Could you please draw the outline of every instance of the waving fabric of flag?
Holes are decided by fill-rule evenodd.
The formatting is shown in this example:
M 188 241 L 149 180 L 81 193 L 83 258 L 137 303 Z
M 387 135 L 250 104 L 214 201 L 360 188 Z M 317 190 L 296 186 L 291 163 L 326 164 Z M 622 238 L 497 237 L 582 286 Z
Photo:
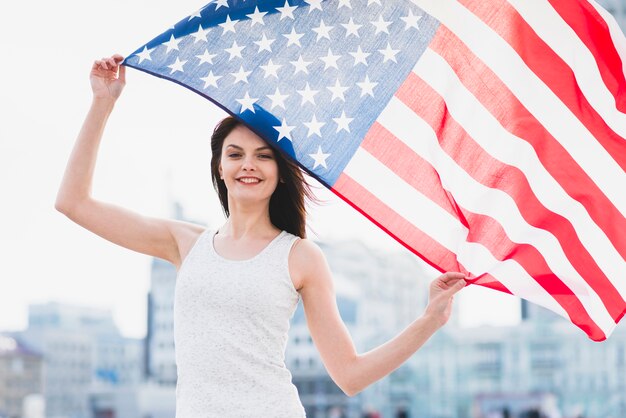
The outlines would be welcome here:
M 626 84 L 624 76 L 626 40 L 612 17 L 591 0 L 217 0 L 188 16 L 129 56 L 124 64 L 186 86 L 245 122 L 258 134 L 296 160 L 300 166 L 410 250 L 441 271 L 466 272 L 473 283 L 522 297 L 566 317 L 596 342 L 607 338 L 626 311 Z

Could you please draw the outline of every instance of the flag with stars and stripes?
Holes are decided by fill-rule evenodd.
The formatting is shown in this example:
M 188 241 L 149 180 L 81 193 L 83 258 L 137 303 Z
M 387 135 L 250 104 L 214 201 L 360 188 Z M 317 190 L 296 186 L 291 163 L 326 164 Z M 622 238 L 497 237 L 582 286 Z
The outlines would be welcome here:
M 255 132 L 296 160 L 300 166 L 405 246 L 441 271 L 461 271 L 468 275 L 470 282 L 522 297 L 568 318 L 594 340 L 605 340 L 626 311 L 626 121 L 625 76 L 626 40 L 612 17 L 592 0 L 215 0 L 179 22 L 130 55 L 124 64 L 180 84 L 207 98 L 246 123 Z

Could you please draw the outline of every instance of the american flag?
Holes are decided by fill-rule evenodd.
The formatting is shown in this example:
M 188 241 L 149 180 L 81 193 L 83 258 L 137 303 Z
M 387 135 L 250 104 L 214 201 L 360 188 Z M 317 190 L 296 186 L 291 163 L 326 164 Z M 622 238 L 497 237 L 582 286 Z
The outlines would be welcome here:
M 190 15 L 129 55 L 124 64 L 188 87 L 247 123 L 256 133 L 295 159 L 301 167 L 397 240 L 440 271 L 462 271 L 473 283 L 522 297 L 566 317 L 596 342 L 607 338 L 626 311 L 626 108 L 624 71 L 626 40 L 611 15 L 590 0 L 216 0 Z

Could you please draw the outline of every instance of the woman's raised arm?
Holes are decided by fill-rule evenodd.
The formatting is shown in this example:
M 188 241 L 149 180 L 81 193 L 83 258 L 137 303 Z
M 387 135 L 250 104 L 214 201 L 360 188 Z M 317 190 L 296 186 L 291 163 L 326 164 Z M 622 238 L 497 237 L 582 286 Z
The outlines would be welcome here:
M 182 256 L 203 228 L 199 226 L 184 222 L 143 216 L 121 207 L 93 199 L 91 195 L 92 181 L 100 143 L 108 119 L 125 85 L 125 67 L 119 64 L 124 60 L 120 54 L 94 62 L 90 75 L 93 97 L 92 103 L 69 159 L 56 199 L 55 208 L 76 223 L 110 241 L 126 248 L 170 261 L 178 267 L 182 261 Z
M 386 376 L 400 366 L 411 356 L 440 328 L 448 321 L 451 313 L 453 296 L 466 285 L 463 274 L 451 272 L 444 274 L 432 282 L 430 286 L 428 305 L 422 317 L 418 318 L 392 339 L 374 349 L 362 354 L 358 354 L 347 328 L 340 317 L 330 270 L 321 249 L 310 240 L 301 240 L 294 245 L 290 257 L 290 273 L 301 286 L 300 290 L 309 331 L 330 376 L 346 395 L 354 396 L 373 383 Z

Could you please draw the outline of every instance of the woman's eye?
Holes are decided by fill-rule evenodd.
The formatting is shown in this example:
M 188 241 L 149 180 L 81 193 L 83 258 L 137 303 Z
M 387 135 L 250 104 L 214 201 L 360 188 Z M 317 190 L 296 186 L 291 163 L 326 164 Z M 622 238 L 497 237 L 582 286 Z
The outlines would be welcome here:
M 234 158 L 240 156 L 240 154 L 238 153 L 234 153 L 227 155 L 232 158 Z
M 266 159 L 270 159 L 273 158 L 271 155 L 267 154 L 262 154 L 258 157 Z

